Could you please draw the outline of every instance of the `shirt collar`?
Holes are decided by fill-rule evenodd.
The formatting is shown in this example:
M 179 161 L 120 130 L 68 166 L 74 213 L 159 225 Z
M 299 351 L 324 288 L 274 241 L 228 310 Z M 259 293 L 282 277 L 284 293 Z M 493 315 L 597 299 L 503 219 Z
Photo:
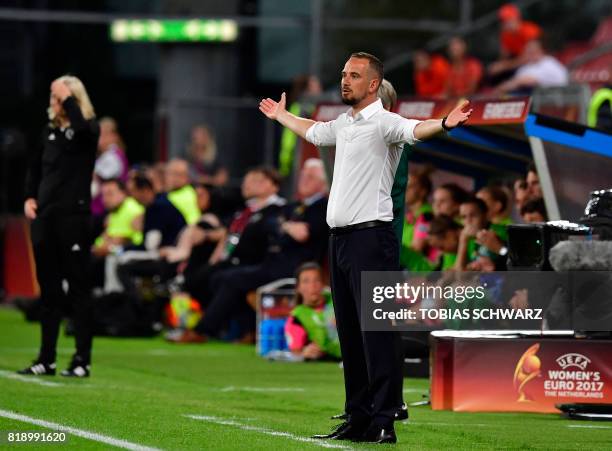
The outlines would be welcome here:
M 356 120 L 361 116 L 365 120 L 370 119 L 374 114 L 383 109 L 382 101 L 379 97 L 377 100 L 361 110 L 353 119 Z
M 316 193 L 313 195 L 304 199 L 303 202 L 304 205 L 309 206 L 311 205 L 320 199 L 324 197 L 325 194 L 320 192 L 318 193 Z

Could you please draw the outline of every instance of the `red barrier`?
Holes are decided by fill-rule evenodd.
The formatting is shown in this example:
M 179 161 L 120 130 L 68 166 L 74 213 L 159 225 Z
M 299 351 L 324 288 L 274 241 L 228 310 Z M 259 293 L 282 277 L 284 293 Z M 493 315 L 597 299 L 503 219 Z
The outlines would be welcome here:
M 4 240 L 4 270 L 3 279 L 7 298 L 19 296 L 22 297 L 38 297 L 39 293 L 39 289 L 35 275 L 35 265 L 30 242 L 30 232 L 29 225 L 26 219 L 21 217 L 13 217 L 7 219 Z
M 612 342 L 600 340 L 582 340 L 566 338 L 465 338 L 432 336 L 432 363 L 431 384 L 432 406 L 433 410 L 520 412 L 539 412 L 543 413 L 558 412 L 554 404 L 569 403 L 612 403 Z

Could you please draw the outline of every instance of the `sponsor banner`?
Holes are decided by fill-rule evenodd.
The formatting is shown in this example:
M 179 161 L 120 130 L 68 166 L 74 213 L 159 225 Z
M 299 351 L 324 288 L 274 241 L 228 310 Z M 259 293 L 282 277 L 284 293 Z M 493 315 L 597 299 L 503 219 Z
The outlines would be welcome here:
M 523 123 L 528 115 L 530 104 L 530 97 L 525 96 L 500 99 L 477 99 L 471 100 L 471 107 L 473 111 L 469 121 L 469 125 L 485 125 L 504 124 Z M 452 99 L 448 100 L 415 98 L 406 100 L 399 101 L 395 111 L 402 116 L 409 118 L 424 120 L 425 119 L 445 117 L 462 99 Z
M 361 278 L 361 323 L 363 330 L 372 331 L 493 330 L 578 330 L 601 331 L 612 330 L 612 271 L 583 271 L 565 272 L 543 271 L 461 272 L 373 272 L 363 271 Z
M 566 403 L 612 403 L 612 361 L 610 357 L 610 341 L 604 341 L 555 338 L 528 339 L 522 338 L 441 338 L 433 337 L 432 402 L 433 409 L 451 409 L 457 411 L 511 411 L 534 412 L 558 412 L 554 405 Z

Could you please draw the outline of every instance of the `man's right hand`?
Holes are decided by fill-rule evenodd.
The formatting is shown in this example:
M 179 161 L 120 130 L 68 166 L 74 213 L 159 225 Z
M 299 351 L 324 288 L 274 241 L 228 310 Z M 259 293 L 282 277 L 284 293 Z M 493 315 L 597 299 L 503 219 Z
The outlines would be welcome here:
M 264 99 L 260 102 L 259 107 L 260 111 L 268 117 L 269 119 L 276 120 L 284 113 L 286 113 L 286 96 L 284 92 L 283 92 L 279 101 L 279 103 L 269 98 Z
M 28 219 L 33 220 L 37 217 L 36 213 L 37 209 L 38 208 L 36 199 L 32 198 L 28 198 L 25 202 L 24 207 L 24 211 L 25 215 Z

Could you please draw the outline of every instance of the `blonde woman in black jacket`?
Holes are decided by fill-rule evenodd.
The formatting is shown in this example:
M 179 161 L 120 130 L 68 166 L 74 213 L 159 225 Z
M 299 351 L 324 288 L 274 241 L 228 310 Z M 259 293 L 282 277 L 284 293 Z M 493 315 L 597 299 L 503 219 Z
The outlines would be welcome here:
M 81 81 L 74 76 L 62 76 L 51 83 L 50 104 L 48 111 L 50 122 L 45 129 L 41 148 L 31 158 L 26 184 L 26 198 L 24 209 L 26 217 L 31 220 L 31 239 L 35 257 L 37 278 L 40 286 L 42 311 L 40 352 L 33 364 L 18 373 L 33 375 L 56 375 L 56 346 L 61 320 L 68 306 L 74 321 L 76 344 L 76 351 L 67 370 L 61 372 L 62 376 L 85 377 L 89 376 L 92 346 L 90 280 L 90 248 L 91 244 L 90 189 L 99 133 L 94 110 L 86 90 Z

